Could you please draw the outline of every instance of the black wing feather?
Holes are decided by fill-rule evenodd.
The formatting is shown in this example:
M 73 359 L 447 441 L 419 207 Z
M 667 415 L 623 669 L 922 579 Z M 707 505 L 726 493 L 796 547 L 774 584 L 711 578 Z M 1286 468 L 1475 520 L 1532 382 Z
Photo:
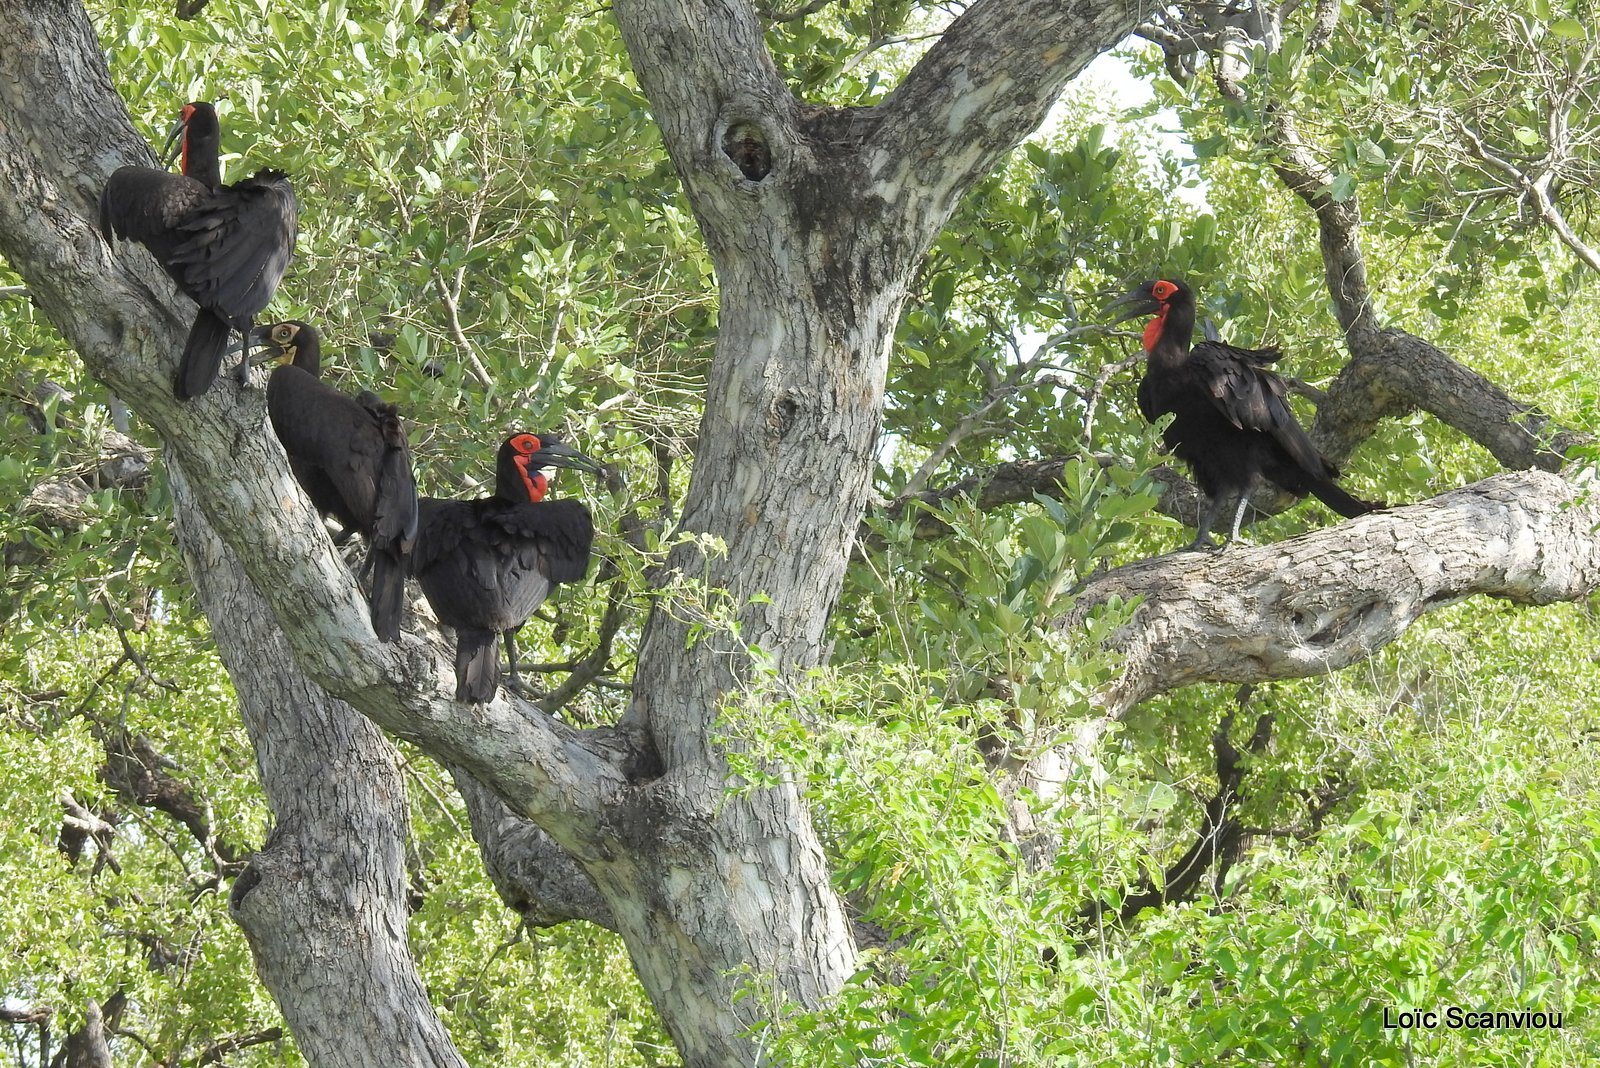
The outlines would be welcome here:
M 198 303 L 231 320 L 236 329 L 247 328 L 250 318 L 265 308 L 289 266 L 298 232 L 298 205 L 286 177 L 278 171 L 265 170 L 250 178 L 221 190 L 191 212 L 177 225 L 182 237 L 171 253 L 171 263 L 185 288 Z
M 1212 403 L 1237 429 L 1262 432 L 1271 437 L 1296 464 L 1315 477 L 1331 478 L 1337 476 L 1337 469 L 1320 454 L 1298 423 L 1287 401 L 1287 385 L 1282 377 L 1260 365 L 1251 358 L 1256 353 L 1276 350 L 1240 350 L 1208 341 L 1191 349 L 1189 366 L 1205 385 Z

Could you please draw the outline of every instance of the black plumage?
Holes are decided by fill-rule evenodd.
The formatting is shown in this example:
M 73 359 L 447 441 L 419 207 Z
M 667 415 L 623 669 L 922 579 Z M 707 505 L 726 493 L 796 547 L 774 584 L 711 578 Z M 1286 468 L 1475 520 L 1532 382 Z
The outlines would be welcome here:
M 1197 311 L 1193 291 L 1179 281 L 1157 280 L 1145 283 L 1115 303 L 1134 305 L 1121 319 L 1154 314 L 1143 335 L 1148 364 L 1138 388 L 1138 404 L 1144 417 L 1151 422 L 1170 412 L 1174 418 L 1163 434 L 1166 447 L 1190 466 L 1197 484 L 1209 499 L 1191 547 L 1214 546 L 1209 533 L 1224 500 L 1237 498 L 1229 540 L 1237 538 L 1252 481 L 1258 473 L 1295 496 L 1313 495 L 1344 517 L 1353 517 L 1385 506 L 1356 498 L 1337 485 L 1338 468 L 1319 452 L 1296 420 L 1288 404 L 1286 381 L 1268 367 L 1282 355 L 1277 349 L 1244 349 L 1210 339 L 1190 347 Z
M 302 321 L 286 321 L 259 328 L 254 337 L 268 350 L 254 358 L 255 362 L 282 361 L 269 377 L 267 387 L 268 414 L 273 427 L 288 456 L 293 473 L 319 513 L 336 519 L 342 528 L 335 541 L 341 544 L 358 531 L 368 542 L 368 554 L 361 573 L 371 572 L 370 611 L 375 632 L 383 641 L 398 641 L 409 560 L 418 533 L 419 505 L 411 459 L 404 429 L 395 407 L 366 390 L 354 398 L 321 381 L 320 333 Z
M 289 265 L 297 235 L 298 204 L 285 174 L 269 168 L 230 186 L 220 183 L 220 128 L 215 111 L 208 102 L 186 104 L 174 136 L 181 135 L 182 174 L 129 165 L 114 171 L 100 197 L 100 228 L 108 244 L 115 237 L 142 243 L 199 309 L 184 347 L 174 387 L 177 397 L 188 398 L 206 392 L 217 377 L 231 329 L 248 336 L 256 314 L 266 307 Z
M 566 467 L 600 473 L 600 465 L 546 433 L 519 433 L 507 438 L 498 451 L 494 494 L 476 500 L 421 499 L 419 529 L 411 566 L 439 620 L 456 630 L 456 699 L 481 703 L 493 699 L 500 679 L 496 635 L 504 635 L 513 680 L 518 679 L 514 635 L 559 583 L 578 581 L 587 574 L 594 526 L 588 509 L 578 500 L 544 500 L 549 483 L 541 468 Z

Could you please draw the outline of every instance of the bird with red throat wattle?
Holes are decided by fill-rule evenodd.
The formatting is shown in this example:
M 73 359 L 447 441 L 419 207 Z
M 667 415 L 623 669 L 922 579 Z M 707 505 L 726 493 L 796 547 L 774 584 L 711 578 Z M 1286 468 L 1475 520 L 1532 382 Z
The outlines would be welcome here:
M 1168 279 L 1149 280 L 1113 303 L 1112 307 L 1131 306 L 1116 322 L 1151 314 L 1143 333 L 1147 367 L 1136 394 L 1142 415 L 1151 422 L 1168 413 L 1174 417 L 1163 433 L 1165 446 L 1187 464 L 1208 500 L 1190 548 L 1216 547 L 1209 533 L 1225 501 L 1235 501 L 1229 542 L 1237 539 L 1251 484 L 1258 474 L 1295 496 L 1313 495 L 1342 516 L 1353 517 L 1384 507 L 1383 503 L 1356 498 L 1336 483 L 1340 471 L 1314 445 L 1287 405 L 1288 383 L 1268 367 L 1282 355 L 1277 349 L 1245 349 L 1209 339 L 1192 345 L 1196 316 L 1196 296 L 1185 283 Z
M 520 432 L 507 437 L 498 450 L 494 493 L 471 501 L 421 497 L 417 541 L 411 556 L 412 571 L 439 620 L 456 631 L 456 700 L 486 703 L 494 697 L 500 679 L 497 635 L 504 638 L 512 679 L 517 682 L 515 634 L 558 584 L 579 581 L 588 573 L 594 527 L 588 507 L 573 499 L 547 500 L 550 481 L 545 469 L 565 467 L 600 475 L 604 469 L 595 461 L 562 443 L 555 434 Z

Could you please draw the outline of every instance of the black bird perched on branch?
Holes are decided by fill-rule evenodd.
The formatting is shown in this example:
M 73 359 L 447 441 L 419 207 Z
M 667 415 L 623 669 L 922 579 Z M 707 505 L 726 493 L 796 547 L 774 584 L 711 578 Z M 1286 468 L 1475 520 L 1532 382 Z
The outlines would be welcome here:
M 320 514 L 333 516 L 343 528 L 334 541 L 340 545 L 358 531 L 368 541 L 368 554 L 361 574 L 372 571 L 369 603 L 374 630 L 382 641 L 398 641 L 410 555 L 418 534 L 419 504 L 407 438 L 395 408 L 367 390 L 353 398 L 320 380 L 320 333 L 302 321 L 286 321 L 259 328 L 252 338 L 267 346 L 252 362 L 280 361 L 268 379 L 267 398 L 270 421 L 288 456 L 293 473 Z
M 494 495 L 470 501 L 421 498 L 421 520 L 411 566 L 440 621 L 456 629 L 456 700 L 482 703 L 493 698 L 500 678 L 496 634 L 504 635 L 512 679 L 519 683 L 514 635 L 559 583 L 581 580 L 587 572 L 593 535 L 591 514 L 581 502 L 569 499 L 545 501 L 549 483 L 541 468 L 566 467 L 601 474 L 601 465 L 547 433 L 518 433 L 507 438 L 498 451 Z
M 122 166 L 110 177 L 100 199 L 100 228 L 108 244 L 116 237 L 141 242 L 199 308 L 182 354 L 174 392 L 183 400 L 207 391 L 218 374 L 231 329 L 248 336 L 255 315 L 267 306 L 291 259 L 297 234 L 297 203 L 285 174 L 268 168 L 232 185 L 222 186 L 219 161 L 220 127 L 212 104 L 196 102 L 185 105 L 167 144 L 180 138 L 181 174 L 137 166 Z
M 1153 313 L 1143 335 L 1148 364 L 1137 393 L 1140 411 L 1150 422 L 1169 412 L 1175 417 L 1164 433 L 1165 446 L 1191 467 L 1196 481 L 1209 500 L 1190 548 L 1215 547 L 1209 532 L 1225 498 L 1237 497 L 1229 541 L 1237 539 L 1251 483 L 1258 473 L 1295 496 L 1313 495 L 1344 517 L 1354 517 L 1385 506 L 1381 503 L 1357 499 L 1337 485 L 1338 469 L 1319 452 L 1297 422 L 1287 402 L 1287 383 L 1267 367 L 1282 355 L 1277 349 L 1243 349 L 1210 339 L 1190 348 L 1197 310 L 1193 292 L 1182 282 L 1154 279 L 1114 302 L 1112 306 L 1133 305 L 1118 321 Z

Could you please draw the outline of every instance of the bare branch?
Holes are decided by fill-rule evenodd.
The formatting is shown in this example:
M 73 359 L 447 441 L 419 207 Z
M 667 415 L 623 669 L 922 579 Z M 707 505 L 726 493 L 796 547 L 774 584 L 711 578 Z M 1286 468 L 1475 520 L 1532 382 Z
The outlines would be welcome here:
M 1505 467 L 1516 470 L 1535 467 L 1548 471 L 1560 470 L 1569 449 L 1587 440 L 1584 436 L 1557 426 L 1536 407 L 1512 399 L 1495 385 L 1428 342 L 1396 328 L 1373 332 L 1365 348 L 1344 368 L 1329 389 L 1312 430 L 1313 439 L 1337 462 L 1349 456 L 1374 430 L 1378 421 L 1414 408 L 1424 410 L 1483 446 Z
M 1143 603 L 1113 641 L 1125 658 L 1120 675 L 1100 699 L 1108 715 L 1116 716 L 1153 695 L 1201 681 L 1252 682 L 1326 674 L 1362 660 L 1397 638 L 1423 614 L 1478 594 L 1525 604 L 1545 604 L 1585 597 L 1600 585 L 1600 504 L 1557 475 L 1529 471 L 1497 476 L 1417 505 L 1372 514 L 1269 546 L 1232 549 L 1214 555 L 1182 551 L 1123 567 L 1090 580 L 1079 599 L 1072 620 L 1114 596 Z
M 217 1040 L 206 1047 L 200 1052 L 195 1062 L 198 1067 L 222 1062 L 229 1054 L 258 1045 L 281 1041 L 286 1037 L 282 1028 L 272 1027 L 260 1031 L 237 1035 L 231 1035 Z

